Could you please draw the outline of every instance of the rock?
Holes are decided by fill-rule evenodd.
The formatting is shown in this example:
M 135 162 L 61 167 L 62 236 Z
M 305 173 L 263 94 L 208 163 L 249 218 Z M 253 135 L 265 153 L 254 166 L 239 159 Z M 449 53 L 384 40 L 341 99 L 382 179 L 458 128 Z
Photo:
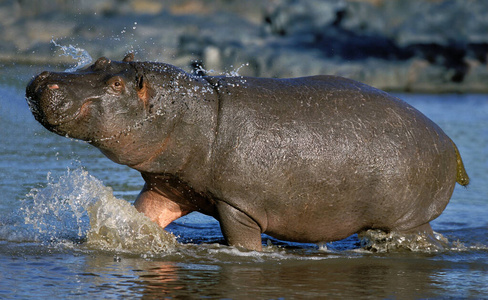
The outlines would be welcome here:
M 275 0 L 271 1 L 249 0 L 245 1 L 229 0 L 116 0 L 58 1 L 52 6 L 52 1 L 40 0 L 33 3 L 17 0 L 0 1 L 0 63 L 16 62 L 61 64 L 64 69 L 66 64 L 73 65 L 73 61 L 61 54 L 59 49 L 52 44 L 51 39 L 62 45 L 72 45 L 86 49 L 94 59 L 102 55 L 118 60 L 130 51 L 137 51 L 139 59 L 168 62 L 190 70 L 196 60 L 205 68 L 223 74 L 238 70 L 241 75 L 282 77 L 321 74 L 336 74 L 364 81 L 379 88 L 403 91 L 488 91 L 486 72 L 488 68 L 488 20 L 485 13 L 488 9 L 488 2 L 484 0 L 343 0 Z

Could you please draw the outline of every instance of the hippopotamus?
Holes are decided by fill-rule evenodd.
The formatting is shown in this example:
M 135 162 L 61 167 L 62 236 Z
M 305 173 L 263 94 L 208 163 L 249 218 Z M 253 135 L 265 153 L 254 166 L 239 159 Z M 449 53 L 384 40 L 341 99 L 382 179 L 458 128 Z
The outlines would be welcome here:
M 357 81 L 335 76 L 316 76 L 284 79 L 235 76 L 195 76 L 169 64 L 134 61 L 134 54 L 129 54 L 120 62 L 102 57 L 85 69 L 72 72 L 44 72 L 33 78 L 26 88 L 26 98 L 36 119 L 49 130 L 60 135 L 85 141 L 96 147 L 111 160 L 139 171 L 146 183 L 133 205 L 162 228 L 194 210 L 218 219 L 226 244 L 243 249 L 262 251 L 262 234 L 291 242 L 324 243 L 339 240 L 369 229 L 375 229 L 403 234 L 433 234 L 429 222 L 438 217 L 448 204 L 456 182 L 464 186 L 470 182 L 457 147 L 440 127 L 407 103 L 387 93 Z

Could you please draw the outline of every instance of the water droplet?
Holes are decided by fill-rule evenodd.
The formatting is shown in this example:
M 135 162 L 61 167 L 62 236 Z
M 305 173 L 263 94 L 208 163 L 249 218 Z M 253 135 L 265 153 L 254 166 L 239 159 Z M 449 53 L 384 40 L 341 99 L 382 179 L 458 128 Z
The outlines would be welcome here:
M 93 60 L 92 58 L 86 50 L 81 48 L 78 48 L 70 44 L 69 46 L 63 46 L 59 44 L 56 43 L 53 38 L 51 41 L 55 46 L 60 48 L 63 52 L 62 56 L 69 56 L 75 60 L 77 60 L 77 64 L 73 67 L 66 69 L 65 72 L 73 72 L 84 67 L 85 66 L 91 63 Z

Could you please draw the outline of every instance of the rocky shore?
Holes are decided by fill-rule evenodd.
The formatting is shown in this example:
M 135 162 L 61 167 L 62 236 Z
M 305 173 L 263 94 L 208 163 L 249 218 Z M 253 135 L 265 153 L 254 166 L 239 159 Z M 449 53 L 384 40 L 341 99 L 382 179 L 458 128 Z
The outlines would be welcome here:
M 242 75 L 269 77 L 291 77 L 321 74 L 334 74 L 356 79 L 385 90 L 411 92 L 446 92 L 487 93 L 488 87 L 488 1 L 482 0 L 242 0 L 106 0 L 100 1 L 40 0 L 36 1 L 6 0 L 0 2 L 0 67 L 14 64 L 47 64 L 60 69 L 77 64 L 72 58 L 65 56 L 58 45 L 71 45 L 84 49 L 95 59 L 102 56 L 120 60 L 127 52 L 135 51 L 137 59 L 166 62 L 190 71 L 197 65 L 216 74 L 238 72 Z

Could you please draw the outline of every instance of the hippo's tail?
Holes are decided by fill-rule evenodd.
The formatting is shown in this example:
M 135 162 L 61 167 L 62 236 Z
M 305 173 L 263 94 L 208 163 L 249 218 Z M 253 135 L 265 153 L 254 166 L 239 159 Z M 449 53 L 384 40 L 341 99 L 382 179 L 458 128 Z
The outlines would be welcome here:
M 452 142 L 453 145 L 455 150 L 457 163 L 457 167 L 456 182 L 463 186 L 467 186 L 469 184 L 470 180 L 464 167 L 464 165 L 460 154 L 456 145 Z

